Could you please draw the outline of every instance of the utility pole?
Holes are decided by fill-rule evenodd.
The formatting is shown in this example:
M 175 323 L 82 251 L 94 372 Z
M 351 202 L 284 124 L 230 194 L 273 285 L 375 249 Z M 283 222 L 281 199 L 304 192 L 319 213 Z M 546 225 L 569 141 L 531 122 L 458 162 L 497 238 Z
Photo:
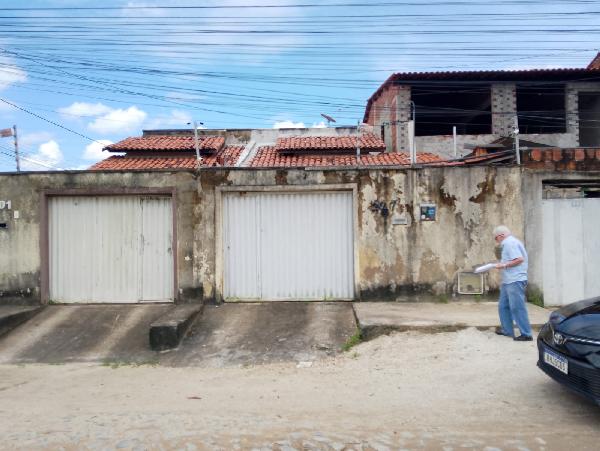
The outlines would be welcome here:
M 457 156 L 457 130 L 456 126 L 453 126 L 453 141 L 454 157 L 456 160 Z
M 514 136 L 515 148 L 517 166 L 521 164 L 520 157 L 520 153 L 519 134 L 518 117 L 516 114 L 514 118 L 515 123 L 514 128 Z
M 11 128 L 1 129 L 0 132 L 0 137 L 8 137 L 13 136 L 14 138 L 15 155 L 16 163 L 16 168 L 17 172 L 20 172 L 20 162 L 18 145 L 17 130 L 17 126 L 15 125 Z
M 414 101 L 410 101 L 412 115 L 412 119 L 409 123 L 409 140 L 410 162 L 412 166 L 417 163 L 415 134 L 416 130 L 416 106 Z
M 356 152 L 357 164 L 358 166 L 361 162 L 360 159 L 360 121 L 358 121 L 357 124 L 357 131 L 356 148 Z
M 18 126 L 14 125 L 13 126 L 14 146 L 15 150 L 16 168 L 17 172 L 20 172 L 20 162 L 19 151 L 18 142 L 17 131 L 17 127 Z
M 198 125 L 197 121 L 194 120 L 193 123 L 194 131 L 194 135 L 195 149 L 197 161 L 200 162 L 199 140 L 197 129 Z

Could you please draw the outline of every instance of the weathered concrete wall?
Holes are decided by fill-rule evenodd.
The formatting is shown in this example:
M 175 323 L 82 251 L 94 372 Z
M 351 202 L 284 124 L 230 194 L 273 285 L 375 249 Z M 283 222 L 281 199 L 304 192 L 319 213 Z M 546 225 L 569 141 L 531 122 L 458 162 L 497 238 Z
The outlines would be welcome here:
M 453 145 L 453 135 L 437 135 L 435 136 L 419 136 L 415 138 L 417 153 L 424 152 L 430 152 L 442 156 L 443 158 L 450 159 L 454 158 Z M 555 147 L 577 147 L 578 138 L 576 135 L 567 133 L 555 134 L 520 134 L 520 139 L 530 141 Z M 457 135 L 457 158 L 471 153 L 474 149 L 465 147 L 467 145 L 479 145 L 488 144 L 507 135 L 486 134 L 482 135 Z
M 8 229 L 0 231 L 0 302 L 40 302 L 40 192 L 44 189 L 88 189 L 177 187 L 177 253 L 179 302 L 218 299 L 216 265 L 217 247 L 216 188 L 223 186 L 251 186 L 257 188 L 279 186 L 304 186 L 319 187 L 334 184 L 355 184 L 357 188 L 357 214 L 356 241 L 358 257 L 359 298 L 393 300 L 405 294 L 423 292 L 450 293 L 455 289 L 456 273 L 495 259 L 492 230 L 498 223 L 508 225 L 517 237 L 523 238 L 525 219 L 536 224 L 530 207 L 523 208 L 522 189 L 540 191 L 536 187 L 540 180 L 523 184 L 521 168 L 467 167 L 371 170 L 367 169 L 317 170 L 290 169 L 264 170 L 210 168 L 201 171 L 200 175 L 185 172 L 87 173 L 0 174 L 0 199 L 12 200 L 12 210 L 0 210 L 0 222 L 8 223 Z M 436 222 L 420 221 L 420 205 L 424 203 L 437 205 Z M 498 274 L 492 272 L 487 281 L 490 289 L 498 288 Z M 386 216 L 373 206 L 385 203 L 390 214 Z M 13 219 L 15 209 L 19 211 L 19 219 Z M 532 263 L 535 279 L 538 270 Z M 528 205 L 539 200 L 531 197 Z
M 521 189 L 520 168 L 480 168 L 444 168 L 369 170 L 308 171 L 295 169 L 285 170 L 229 170 L 219 169 L 202 171 L 200 194 L 203 204 L 200 220 L 195 229 L 197 257 L 194 266 L 194 272 L 207 298 L 218 297 L 217 288 L 215 231 L 215 186 L 252 186 L 259 190 L 263 187 L 304 185 L 315 186 L 330 184 L 356 184 L 358 188 L 358 222 L 359 286 L 361 299 L 395 299 L 403 294 L 422 291 L 438 293 L 452 293 L 457 272 L 470 269 L 475 265 L 495 259 L 492 232 L 497 224 L 507 224 L 519 238 L 523 237 L 523 214 L 521 206 Z M 437 219 L 434 223 L 420 221 L 419 215 L 421 203 L 433 203 L 437 205 Z M 374 202 L 385 203 L 390 212 L 388 218 L 373 208 Z M 497 274 L 491 274 L 488 281 L 492 290 L 498 287 Z M 395 219 L 406 218 L 407 225 L 394 225 Z
M 193 226 L 196 222 L 194 206 L 197 202 L 197 184 L 194 174 L 183 172 L 134 172 L 130 173 L 96 172 L 0 174 L 0 200 L 11 200 L 11 210 L 0 210 L 0 223 L 6 223 L 7 229 L 0 229 L 0 303 L 39 303 L 41 298 L 41 258 L 40 254 L 41 216 L 41 190 L 76 189 L 98 190 L 132 188 L 158 188 L 175 187 L 177 191 L 177 205 L 178 271 L 179 301 L 199 301 L 201 293 L 197 290 L 193 280 Z M 14 218 L 18 210 L 18 219 Z

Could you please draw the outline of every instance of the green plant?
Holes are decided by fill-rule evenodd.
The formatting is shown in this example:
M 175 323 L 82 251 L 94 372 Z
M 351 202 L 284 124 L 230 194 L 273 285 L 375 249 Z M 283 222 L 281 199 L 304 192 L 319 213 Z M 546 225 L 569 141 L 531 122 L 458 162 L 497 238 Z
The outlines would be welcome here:
M 447 304 L 449 301 L 449 296 L 446 294 L 440 294 L 436 296 L 436 302 L 441 303 Z
M 544 307 L 543 294 L 540 289 L 530 289 L 527 294 L 527 298 L 528 302 L 535 305 L 540 307 Z
M 349 351 L 351 348 L 357 345 L 362 341 L 362 337 L 360 329 L 357 329 L 355 333 L 350 337 L 348 339 L 344 344 L 341 349 L 345 352 Z
M 102 362 L 102 366 L 109 367 L 112 369 L 116 369 L 127 366 L 131 367 L 150 366 L 157 366 L 159 363 L 157 359 L 152 359 L 150 360 L 137 362 L 123 361 L 115 361 L 107 360 Z

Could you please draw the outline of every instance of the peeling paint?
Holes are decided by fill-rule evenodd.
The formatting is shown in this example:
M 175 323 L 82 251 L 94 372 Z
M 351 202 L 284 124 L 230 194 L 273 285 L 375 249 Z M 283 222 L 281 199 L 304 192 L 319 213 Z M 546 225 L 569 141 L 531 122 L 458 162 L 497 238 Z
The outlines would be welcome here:
M 19 274 L 40 274 L 39 241 L 39 193 L 41 189 L 55 189 L 67 186 L 92 188 L 121 186 L 140 187 L 176 186 L 177 190 L 178 256 L 178 289 L 182 303 L 200 292 L 207 301 L 217 297 L 217 283 L 222 275 L 216 273 L 217 246 L 216 187 L 225 186 L 287 187 L 296 186 L 315 187 L 353 183 L 357 185 L 356 240 L 358 259 L 357 269 L 359 296 L 387 296 L 391 298 L 421 290 L 437 293 L 444 290 L 452 292 L 457 272 L 494 259 L 494 243 L 490 233 L 497 224 L 505 223 L 519 236 L 523 236 L 524 213 L 521 186 L 523 174 L 519 168 L 490 168 L 486 167 L 442 168 L 375 169 L 313 170 L 294 169 L 260 170 L 217 168 L 202 170 L 200 174 L 159 172 L 145 173 L 64 173 L 20 175 L 0 175 L 3 197 L 11 198 L 22 214 L 9 235 L 0 233 L 0 255 L 9 255 L 9 259 L 0 259 L 0 292 L 25 292 L 29 288 L 34 299 L 39 299 L 39 280 L 32 282 L 18 281 Z M 438 207 L 436 222 L 422 222 L 418 210 L 421 203 L 433 203 Z M 388 217 L 370 209 L 374 201 L 386 206 L 389 211 Z M 392 217 L 398 214 L 406 215 L 407 224 L 393 224 Z M 499 282 L 494 275 L 488 279 L 490 289 L 496 288 Z

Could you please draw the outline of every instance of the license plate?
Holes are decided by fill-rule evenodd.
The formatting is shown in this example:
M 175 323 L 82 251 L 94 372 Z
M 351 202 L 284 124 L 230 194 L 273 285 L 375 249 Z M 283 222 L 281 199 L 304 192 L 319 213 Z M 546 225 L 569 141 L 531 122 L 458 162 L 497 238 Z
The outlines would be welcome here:
M 544 362 L 553 367 L 557 369 L 565 374 L 568 374 L 568 360 L 562 356 L 552 353 L 548 351 L 544 351 Z

